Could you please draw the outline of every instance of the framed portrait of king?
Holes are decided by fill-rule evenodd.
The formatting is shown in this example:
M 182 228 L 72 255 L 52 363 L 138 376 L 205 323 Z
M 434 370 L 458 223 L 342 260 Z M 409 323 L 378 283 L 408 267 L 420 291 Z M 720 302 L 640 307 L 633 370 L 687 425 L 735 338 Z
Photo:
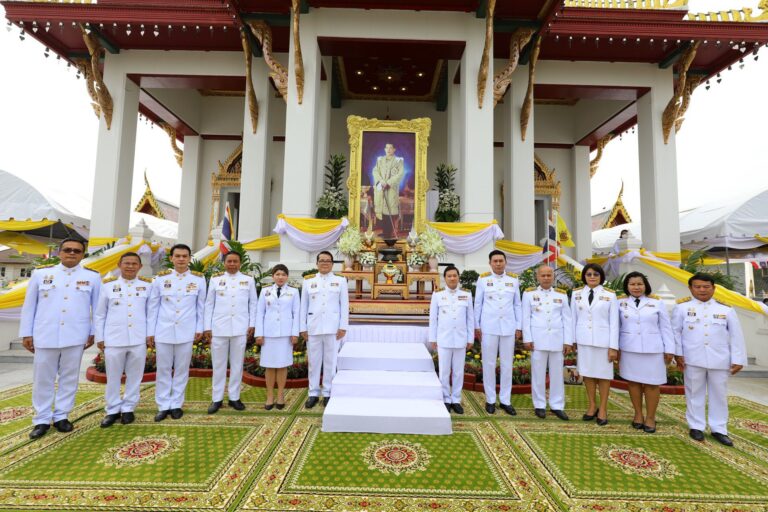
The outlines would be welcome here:
M 429 117 L 410 120 L 384 120 L 350 116 L 347 119 L 350 149 L 350 175 L 347 183 L 349 191 L 349 221 L 362 231 L 373 230 L 379 239 L 404 239 L 414 227 L 418 233 L 423 231 L 426 218 L 426 195 L 429 185 L 427 178 L 427 153 L 431 123 Z

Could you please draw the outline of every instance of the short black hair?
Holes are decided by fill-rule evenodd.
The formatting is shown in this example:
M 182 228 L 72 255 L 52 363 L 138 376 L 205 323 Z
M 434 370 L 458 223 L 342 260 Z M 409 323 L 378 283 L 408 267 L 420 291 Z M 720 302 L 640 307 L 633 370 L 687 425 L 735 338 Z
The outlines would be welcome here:
M 506 262 L 506 255 L 503 251 L 496 249 L 495 249 L 490 252 L 488 257 L 489 261 L 491 260 L 493 256 L 498 255 L 500 255 L 504 257 L 504 258 Z
M 458 268 L 452 265 L 448 265 L 444 270 L 443 275 L 445 277 L 449 271 L 456 271 L 459 276 L 461 275 L 461 274 Z
M 235 251 L 228 251 L 224 256 L 223 260 L 226 261 L 227 257 L 231 255 L 236 255 L 241 262 L 242 262 L 242 258 L 241 254 Z
M 286 275 L 289 275 L 289 270 L 287 266 L 281 263 L 277 263 L 272 269 L 271 268 L 270 275 L 274 276 L 275 273 L 279 271 L 283 271 Z
M 700 272 L 695 274 L 689 278 L 688 282 L 688 286 L 691 288 L 693 281 L 703 281 L 708 282 L 714 286 L 715 286 L 715 279 L 709 274 Z
M 586 285 L 586 274 L 588 270 L 593 270 L 599 273 L 601 277 L 601 286 L 605 282 L 606 278 L 605 272 L 603 268 L 599 264 L 595 263 L 590 263 L 585 265 L 582 271 L 581 279 Z
M 623 283 L 623 291 L 628 297 L 630 294 L 628 287 L 630 279 L 638 277 L 642 279 L 645 287 L 645 295 L 649 295 L 652 293 L 652 289 L 648 279 L 646 275 L 638 271 L 632 271 L 625 276 Z
M 184 250 L 186 250 L 189 254 L 191 257 L 192 253 L 191 248 L 187 245 L 185 244 L 179 243 L 172 246 L 169 252 L 169 256 L 173 256 L 175 250 L 179 249 Z
M 318 253 L 316 257 L 316 262 L 320 262 L 319 261 L 320 256 L 325 255 L 329 256 L 333 263 L 333 255 L 328 251 L 322 251 Z
M 67 237 L 67 238 L 63 239 L 59 244 L 59 250 L 62 250 L 61 249 L 65 243 L 72 242 L 79 244 L 80 244 L 84 253 L 86 250 L 86 243 L 81 239 Z
M 629 234 L 629 230 L 627 229 L 622 229 L 620 233 L 620 235 L 622 235 L 626 233 Z
M 122 254 L 119 259 L 119 263 L 122 263 L 123 260 L 128 257 L 136 257 L 139 261 L 139 263 L 141 263 L 141 259 L 140 255 L 135 252 L 127 252 L 123 254 Z

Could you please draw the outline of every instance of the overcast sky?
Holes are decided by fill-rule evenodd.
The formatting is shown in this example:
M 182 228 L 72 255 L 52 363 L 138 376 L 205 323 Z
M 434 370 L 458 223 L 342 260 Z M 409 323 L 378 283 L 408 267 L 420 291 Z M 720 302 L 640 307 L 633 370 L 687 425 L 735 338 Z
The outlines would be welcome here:
M 0 29 L 0 139 L 0 168 L 18 175 L 52 195 L 78 215 L 90 217 L 98 125 L 83 80 L 76 80 L 74 70 L 52 57 L 45 58 L 42 46 L 30 37 L 21 43 L 15 26 L 9 33 L 4 27 Z M 764 49 L 758 62 L 748 57 L 742 70 L 737 66 L 724 74 L 722 84 L 713 83 L 709 91 L 701 85 L 693 95 L 683 128 L 677 137 L 677 163 L 680 209 L 687 209 L 724 197 L 733 197 L 768 188 L 768 130 L 765 123 L 768 118 L 768 49 Z M 612 206 L 623 180 L 625 187 L 625 203 L 634 219 L 639 220 L 638 152 L 636 135 L 629 133 L 607 145 L 598 173 L 592 180 L 592 212 Z M 156 127 L 139 123 L 132 201 L 137 201 L 145 189 L 142 176 L 146 168 L 155 194 L 178 203 L 181 174 L 170 149 L 167 135 Z M 689 0 L 690 12 L 756 7 L 757 0 Z

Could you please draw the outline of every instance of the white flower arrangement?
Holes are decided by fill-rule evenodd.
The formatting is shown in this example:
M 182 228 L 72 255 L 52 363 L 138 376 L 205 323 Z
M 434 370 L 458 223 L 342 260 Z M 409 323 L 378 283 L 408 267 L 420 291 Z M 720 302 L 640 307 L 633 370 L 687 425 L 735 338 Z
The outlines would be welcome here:
M 419 236 L 421 253 L 429 257 L 435 257 L 440 258 L 446 254 L 446 250 L 441 236 L 434 228 L 427 226 L 425 231 Z
M 340 237 L 337 244 L 337 248 L 338 252 L 346 256 L 353 256 L 357 254 L 361 251 L 363 243 L 363 237 L 359 230 L 350 224 L 345 230 Z
M 375 265 L 376 261 L 376 255 L 371 251 L 367 251 L 359 253 L 358 260 L 361 265 L 368 267 Z
M 422 266 L 426 261 L 425 257 L 421 254 L 417 252 L 413 252 L 408 255 L 407 262 L 409 266 L 413 268 Z

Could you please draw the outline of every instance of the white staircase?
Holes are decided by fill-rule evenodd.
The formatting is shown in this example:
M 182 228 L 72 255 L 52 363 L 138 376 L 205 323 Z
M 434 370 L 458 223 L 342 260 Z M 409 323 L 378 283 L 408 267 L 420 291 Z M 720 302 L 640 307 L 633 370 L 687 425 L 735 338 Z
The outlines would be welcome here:
M 452 433 L 450 416 L 443 403 L 441 387 L 430 355 L 424 343 L 376 343 L 352 342 L 345 343 L 338 355 L 338 372 L 333 382 L 332 398 L 324 413 L 322 431 L 327 432 L 362 432 L 445 435 Z

